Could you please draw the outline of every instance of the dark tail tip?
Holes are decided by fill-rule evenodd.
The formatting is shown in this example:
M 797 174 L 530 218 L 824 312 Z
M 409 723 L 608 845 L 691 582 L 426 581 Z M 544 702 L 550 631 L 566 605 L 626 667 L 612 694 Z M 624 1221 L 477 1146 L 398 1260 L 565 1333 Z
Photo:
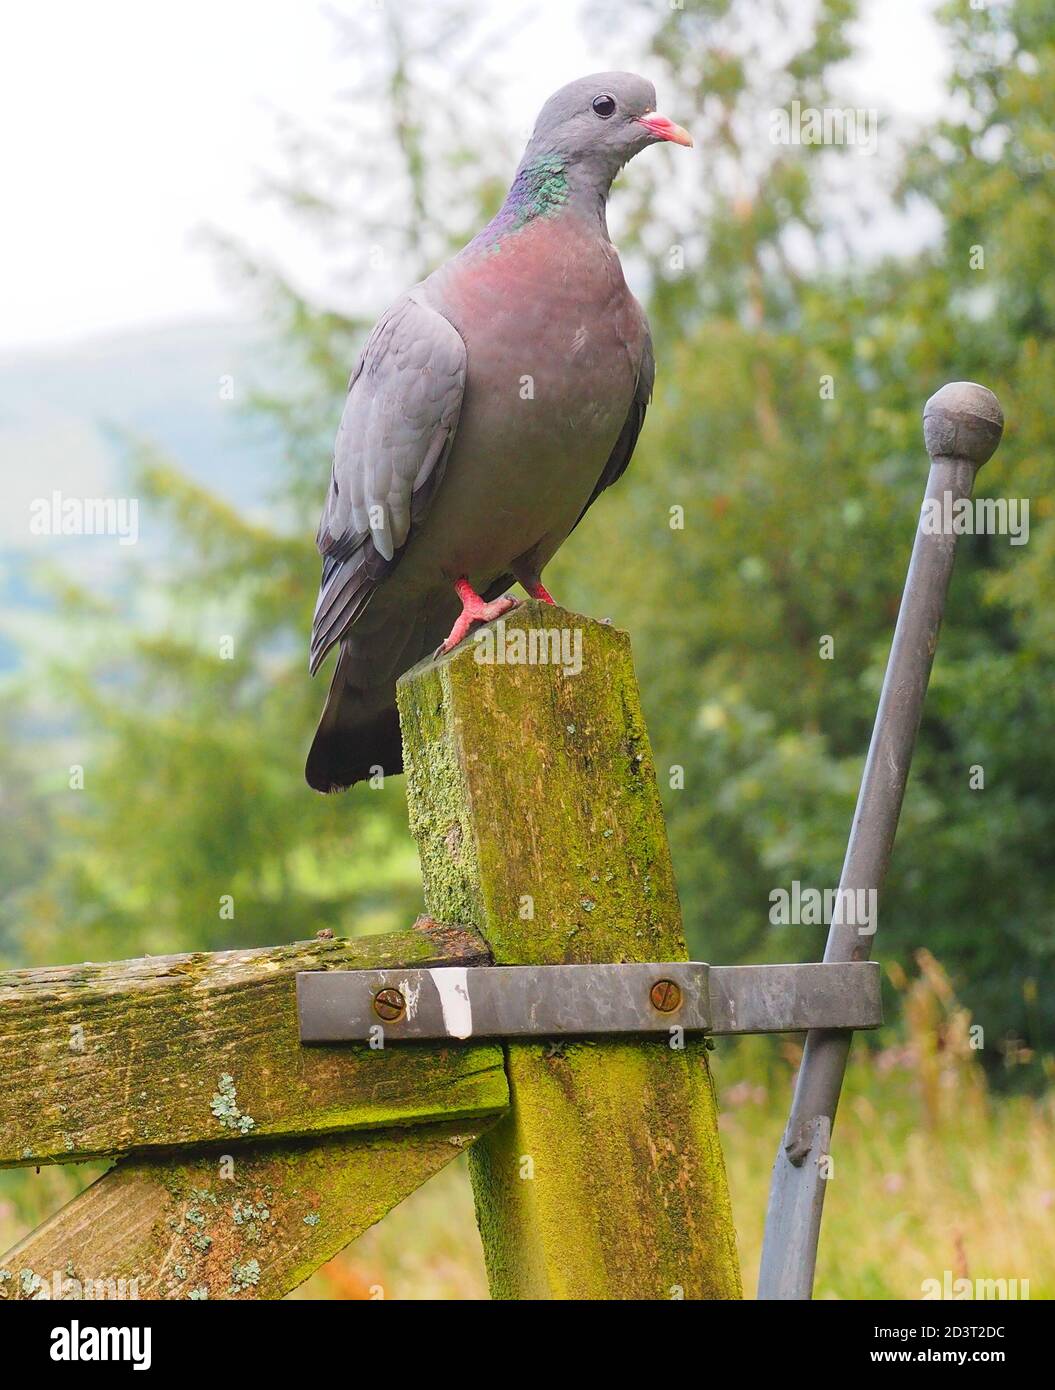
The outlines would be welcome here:
M 305 766 L 305 781 L 316 791 L 327 794 L 344 790 L 355 784 L 381 773 L 385 776 L 397 775 L 403 772 L 402 744 L 397 711 L 394 707 L 383 710 L 357 724 L 328 726 L 325 717 L 314 738 Z

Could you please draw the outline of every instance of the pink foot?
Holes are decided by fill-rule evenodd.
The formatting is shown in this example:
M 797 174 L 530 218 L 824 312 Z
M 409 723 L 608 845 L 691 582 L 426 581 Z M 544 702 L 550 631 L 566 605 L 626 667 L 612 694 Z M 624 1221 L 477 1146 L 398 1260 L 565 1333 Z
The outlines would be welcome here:
M 551 605 L 555 605 L 555 601 L 540 580 L 525 586 L 532 597 Z
M 462 642 L 468 634 L 473 623 L 479 621 L 492 621 L 518 606 L 518 600 L 507 595 L 488 603 L 473 590 L 467 579 L 463 577 L 456 581 L 455 588 L 462 602 L 462 611 L 439 651 L 443 653 L 449 652 Z

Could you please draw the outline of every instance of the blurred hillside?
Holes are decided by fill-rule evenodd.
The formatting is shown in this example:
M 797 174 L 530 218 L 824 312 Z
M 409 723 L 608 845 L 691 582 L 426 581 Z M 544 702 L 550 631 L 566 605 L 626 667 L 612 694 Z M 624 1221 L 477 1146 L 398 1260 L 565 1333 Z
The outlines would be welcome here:
M 280 478 L 281 442 L 277 431 L 245 410 L 251 381 L 266 381 L 270 357 L 260 326 L 204 320 L 93 338 L 75 344 L 0 357 L 0 456 L 7 460 L 0 528 L 0 674 L 14 670 L 51 605 L 39 582 L 38 564 L 61 565 L 99 587 L 119 590 L 127 577 L 124 549 L 106 537 L 31 535 L 28 524 L 31 501 L 57 490 L 65 497 L 111 497 L 129 494 L 128 441 L 148 440 L 179 463 L 186 476 L 214 488 L 219 496 L 249 514 L 266 512 Z M 165 537 L 147 532 L 140 539 L 155 549 L 163 548 Z

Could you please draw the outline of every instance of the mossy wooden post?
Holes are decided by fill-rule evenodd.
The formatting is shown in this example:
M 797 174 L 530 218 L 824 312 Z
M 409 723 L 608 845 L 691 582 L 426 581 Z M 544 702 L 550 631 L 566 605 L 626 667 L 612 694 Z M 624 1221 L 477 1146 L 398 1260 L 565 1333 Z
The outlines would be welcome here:
M 427 907 L 437 917 L 477 926 L 500 964 L 685 960 L 682 924 L 652 759 L 626 634 L 564 610 L 530 602 L 470 639 L 452 654 L 406 674 L 399 693 L 412 826 L 420 847 Z M 474 1146 L 471 1160 L 479 1223 L 494 1297 L 652 1299 L 741 1297 L 740 1275 L 707 1053 L 702 1040 L 687 1039 L 683 1051 L 656 1039 L 510 1042 L 506 1053 L 513 1109 Z

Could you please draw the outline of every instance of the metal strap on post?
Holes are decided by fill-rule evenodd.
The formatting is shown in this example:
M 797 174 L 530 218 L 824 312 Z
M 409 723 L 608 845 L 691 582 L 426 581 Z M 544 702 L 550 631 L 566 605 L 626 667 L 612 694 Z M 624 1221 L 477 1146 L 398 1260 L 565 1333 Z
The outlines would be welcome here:
M 672 1030 L 723 1035 L 807 1030 L 811 1028 L 875 1028 L 882 1022 L 879 970 L 875 963 L 711 967 L 701 962 L 455 967 L 298 973 L 297 994 L 301 1041 L 315 1043 L 372 1041 L 382 1029 L 385 1045 L 407 1041 L 592 1035 L 671 1034 Z

